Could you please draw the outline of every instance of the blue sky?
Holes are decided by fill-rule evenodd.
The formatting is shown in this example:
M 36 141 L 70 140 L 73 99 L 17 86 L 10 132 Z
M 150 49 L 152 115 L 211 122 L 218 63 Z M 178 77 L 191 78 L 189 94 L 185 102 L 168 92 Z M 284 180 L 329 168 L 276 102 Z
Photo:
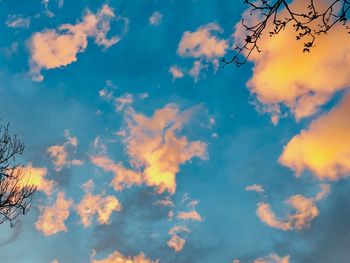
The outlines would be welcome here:
M 347 246 L 350 237 L 347 232 L 350 215 L 348 199 L 349 152 L 338 145 L 348 145 L 350 137 L 343 131 L 349 128 L 341 101 L 347 101 L 346 92 L 349 81 L 346 76 L 349 63 L 332 58 L 335 65 L 343 64 L 338 83 L 331 86 L 332 77 L 317 78 L 318 62 L 327 74 L 334 74 L 324 65 L 331 60 L 324 55 L 308 68 L 294 74 L 287 66 L 280 67 L 282 79 L 272 76 L 258 55 L 241 67 L 230 65 L 216 68 L 218 57 L 232 54 L 235 26 L 240 20 L 245 7 L 240 1 L 177 0 L 107 1 L 36 1 L 2 0 L 0 4 L 0 70 L 0 117 L 3 124 L 9 122 L 11 130 L 25 142 L 26 150 L 20 160 L 26 166 L 46 169 L 44 179 L 55 184 L 48 195 L 40 186 L 29 213 L 12 229 L 7 223 L 1 224 L 0 253 L 3 262 L 19 263 L 120 262 L 110 259 L 118 252 L 121 258 L 134 258 L 144 252 L 145 258 L 165 262 L 252 262 L 259 258 L 265 262 L 348 262 L 350 258 Z M 266 64 L 272 68 L 283 59 L 291 66 L 293 58 L 284 55 L 297 50 L 292 43 L 289 50 L 283 47 L 266 44 Z M 114 208 L 106 221 L 99 221 L 98 212 L 107 196 L 120 203 L 120 209 Z M 81 209 L 97 212 L 87 215 L 92 224 L 83 225 L 79 207 L 88 194 L 97 196 L 96 202 Z M 81 25 L 88 14 L 97 19 L 97 24 L 86 29 L 59 30 L 62 24 Z M 42 225 L 47 207 L 52 209 L 53 219 L 45 223 L 58 231 L 47 231 Z M 323 134 L 331 135 L 329 148 L 339 152 L 328 158 L 329 149 L 321 141 Z M 322 165 L 308 159 L 313 151 L 324 153 Z M 69 207 L 61 208 L 56 203 L 63 192 Z M 168 242 L 173 237 L 186 241 L 180 248 Z M 300 90 L 298 83 L 311 89 L 294 96 L 293 88 Z M 72 36 L 59 47 L 57 39 L 60 35 Z M 84 193 L 83 185 L 90 180 L 95 188 Z M 335 126 L 334 131 L 325 131 L 323 120 Z M 119 190 L 111 182 L 117 176 L 123 185 Z M 191 70 L 197 61 L 202 67 L 198 74 Z M 174 66 L 182 73 L 176 77 L 169 71 Z M 293 196 L 302 196 L 292 205 L 287 200 Z M 155 149 L 147 143 L 153 140 L 160 141 Z M 295 55 L 295 59 L 308 62 L 310 58 Z M 127 171 L 136 173 L 128 179 L 122 178 Z M 151 23 L 149 18 L 156 12 L 158 21 Z M 269 206 L 262 215 L 257 212 L 263 205 Z M 44 47 L 53 46 L 52 54 L 45 53 Z M 121 39 L 115 43 L 105 44 L 116 36 Z M 180 53 L 181 43 L 187 47 L 187 53 Z M 155 181 L 155 170 L 160 173 L 160 183 Z M 336 114 L 344 125 L 331 120 Z M 93 162 L 95 156 L 102 158 L 104 163 Z M 71 49 L 76 51 L 66 56 L 61 53 Z M 166 197 L 172 204 L 159 204 Z M 163 182 L 166 175 L 176 180 Z M 339 52 L 348 53 L 347 47 L 341 47 Z M 69 213 L 61 222 L 60 213 Z M 304 84 L 299 78 L 309 75 Z M 283 85 L 277 93 L 273 87 Z M 327 92 L 322 91 L 323 86 L 330 87 Z M 302 145 L 310 145 L 307 153 Z M 186 33 L 193 38 L 186 41 Z M 181 212 L 189 213 L 181 218 Z M 112 163 L 108 168 L 106 159 Z M 176 232 L 175 226 L 183 228 Z M 318 192 L 325 195 L 317 198 Z M 31 176 L 38 176 L 34 170 Z

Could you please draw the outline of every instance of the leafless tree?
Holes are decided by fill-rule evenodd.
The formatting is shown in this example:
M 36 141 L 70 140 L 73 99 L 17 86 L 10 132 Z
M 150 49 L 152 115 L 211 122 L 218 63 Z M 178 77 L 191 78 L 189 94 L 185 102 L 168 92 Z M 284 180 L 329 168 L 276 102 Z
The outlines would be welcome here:
M 234 63 L 238 65 L 244 64 L 252 53 L 261 51 L 259 41 L 263 34 L 267 33 L 271 36 L 277 35 L 288 26 L 292 26 L 296 33 L 296 40 L 300 40 L 304 41 L 304 45 L 303 52 L 310 52 L 316 41 L 318 36 L 322 34 L 327 34 L 336 24 L 340 23 L 344 25 L 345 29 L 349 31 L 350 27 L 347 24 L 350 6 L 350 0 L 330 0 L 328 6 L 320 11 L 318 0 L 299 0 L 299 2 L 304 2 L 305 6 L 304 11 L 298 11 L 292 10 L 291 5 L 288 0 L 243 0 L 248 7 L 250 15 L 254 17 L 255 22 L 251 25 L 247 25 L 245 20 L 242 18 L 242 24 L 245 30 L 246 35 L 242 45 L 235 47 L 236 51 L 235 55 L 229 59 L 223 58 L 224 65 Z M 270 29 L 272 24 L 272 31 Z
M 6 221 L 9 221 L 11 226 L 15 225 L 17 217 L 22 214 L 26 214 L 29 210 L 32 199 L 36 191 L 36 187 L 35 187 L 29 183 L 29 178 L 26 178 L 22 165 L 16 163 L 16 157 L 24 152 L 24 144 L 18 139 L 16 135 L 12 136 L 9 133 L 9 126 L 0 125 L 0 225 Z

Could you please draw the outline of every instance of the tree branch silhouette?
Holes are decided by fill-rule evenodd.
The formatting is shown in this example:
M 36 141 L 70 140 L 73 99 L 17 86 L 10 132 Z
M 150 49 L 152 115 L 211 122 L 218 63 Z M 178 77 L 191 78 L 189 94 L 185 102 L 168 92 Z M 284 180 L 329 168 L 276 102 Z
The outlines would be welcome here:
M 24 152 L 24 144 L 18 139 L 16 135 L 12 136 L 9 133 L 9 125 L 6 126 L 0 125 L 0 225 L 6 221 L 10 222 L 11 227 L 15 225 L 17 217 L 22 214 L 24 215 L 29 211 L 31 202 L 36 192 L 36 187 L 31 184 L 28 177 L 26 179 L 22 164 L 16 163 L 16 157 Z
M 347 24 L 350 6 L 350 0 L 333 0 L 328 7 L 320 12 L 317 7 L 314 0 L 305 1 L 305 7 L 303 12 L 299 11 L 295 11 L 291 9 L 291 5 L 285 0 L 277 0 L 273 1 L 263 0 L 258 1 L 248 0 L 244 0 L 244 4 L 248 5 L 249 14 L 258 21 L 248 26 L 242 18 L 242 24 L 247 34 L 244 40 L 244 44 L 240 46 L 236 45 L 235 49 L 236 51 L 235 55 L 230 59 L 222 58 L 224 65 L 234 63 L 239 66 L 245 63 L 253 52 L 261 52 L 259 41 L 271 22 L 273 28 L 268 33 L 271 37 L 278 34 L 285 29 L 287 25 L 292 25 L 296 33 L 296 40 L 300 40 L 304 41 L 303 52 L 310 52 L 315 43 L 317 36 L 328 33 L 337 23 L 342 23 L 348 31 L 350 28 Z M 281 11 L 285 11 L 282 16 Z

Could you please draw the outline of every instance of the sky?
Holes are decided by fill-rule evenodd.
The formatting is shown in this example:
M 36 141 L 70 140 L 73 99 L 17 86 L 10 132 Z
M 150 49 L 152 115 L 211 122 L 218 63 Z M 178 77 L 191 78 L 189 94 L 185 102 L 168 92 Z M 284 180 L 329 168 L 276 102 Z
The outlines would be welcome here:
M 295 32 L 290 27 L 273 37 L 264 34 L 260 42 L 262 52 L 253 53 L 245 65 L 221 65 L 220 58 L 233 56 L 235 44 L 242 43 L 246 35 L 239 21 L 250 18 L 242 1 L 208 0 L 107 0 L 103 1 L 29 0 L 1 0 L 0 5 L 0 82 L 0 117 L 2 124 L 10 123 L 10 132 L 18 135 L 25 144 L 25 152 L 18 160 L 24 165 L 23 171 L 37 190 L 28 214 L 22 216 L 12 229 L 8 222 L 1 224 L 0 249 L 1 262 L 24 263 L 129 263 L 177 262 L 285 263 L 330 262 L 346 263 L 350 261 L 349 242 L 350 205 L 349 201 L 350 151 L 350 74 L 350 50 L 347 33 L 341 25 L 336 25 L 329 34 L 320 36 L 315 47 L 307 54 L 302 52 L 303 43 L 295 40 Z M 304 1 L 294 0 L 291 7 L 302 8 Z M 328 0 L 320 0 L 318 4 L 322 7 Z

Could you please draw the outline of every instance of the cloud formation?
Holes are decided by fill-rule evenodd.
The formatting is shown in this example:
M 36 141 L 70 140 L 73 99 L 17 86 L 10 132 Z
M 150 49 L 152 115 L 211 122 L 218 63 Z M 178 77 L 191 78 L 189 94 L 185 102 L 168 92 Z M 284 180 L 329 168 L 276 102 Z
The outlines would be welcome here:
M 184 136 L 178 135 L 185 124 L 196 110 L 194 107 L 181 112 L 177 105 L 173 104 L 167 104 L 164 108 L 156 110 L 153 116 L 149 117 L 133 112 L 127 113 L 126 120 L 127 124 L 126 129 L 126 134 L 124 141 L 128 155 L 130 156 L 130 162 L 135 169 L 143 171 L 143 179 L 146 185 L 155 187 L 159 193 L 166 191 L 172 194 L 176 192 L 176 175 L 179 171 L 180 165 L 196 157 L 203 159 L 207 159 L 206 144 L 201 141 L 190 141 Z
M 82 165 L 83 161 L 76 159 L 69 160 L 68 157 L 68 152 L 70 148 L 73 152 L 75 151 L 78 144 L 77 138 L 75 137 L 71 137 L 68 131 L 65 131 L 65 136 L 67 140 L 63 145 L 55 145 L 48 148 L 47 152 L 49 153 L 50 157 L 54 159 L 53 162 L 56 171 L 60 171 L 63 167 L 77 166 Z
M 279 159 L 280 163 L 294 170 L 297 176 L 301 175 L 303 171 L 308 170 L 312 172 L 317 178 L 322 179 L 337 180 L 344 177 L 350 176 L 350 94 L 347 94 L 341 103 L 334 108 L 329 112 L 320 117 L 311 123 L 308 129 L 302 131 L 297 135 L 286 145 Z
M 320 106 L 324 105 L 337 91 L 343 90 L 349 87 L 350 77 L 348 73 L 350 69 L 350 48 L 348 44 L 348 34 L 341 23 L 337 23 L 328 33 L 317 36 L 317 41 L 316 46 L 311 49 L 310 53 L 303 53 L 304 40 L 296 41 L 295 37 L 296 35 L 295 29 L 290 25 L 271 38 L 267 32 L 273 31 L 273 26 L 270 22 L 265 29 L 265 33 L 259 41 L 259 46 L 263 52 L 253 52 L 249 59 L 254 63 L 253 74 L 252 78 L 248 81 L 247 85 L 251 92 L 263 106 L 267 112 L 270 112 L 276 121 L 281 114 L 281 106 L 287 106 L 297 120 L 315 114 Z M 241 43 L 245 40 L 246 34 L 241 23 L 238 22 L 234 36 L 237 43 Z M 304 1 L 294 0 L 290 6 L 291 10 L 304 10 L 307 6 Z M 255 22 L 254 16 L 250 16 L 248 12 L 244 12 L 243 17 L 248 25 Z M 321 11 L 327 6 L 327 1 L 323 0 L 315 2 L 316 8 Z M 283 12 L 279 15 L 283 16 Z
M 65 192 L 58 192 L 56 202 L 51 206 L 41 208 L 41 214 L 38 220 L 35 224 L 36 229 L 43 233 L 45 236 L 53 235 L 60 232 L 67 232 L 67 228 L 65 222 L 68 218 L 70 214 L 70 209 L 73 204 L 73 199 L 65 199 Z
M 188 228 L 184 226 L 174 226 L 168 232 L 171 237 L 169 241 L 168 239 L 167 245 L 171 248 L 176 252 L 181 252 L 186 242 L 186 240 L 182 238 L 177 234 L 180 233 L 188 233 L 190 232 Z
M 187 72 L 194 80 L 196 83 L 199 80 L 202 70 L 208 68 L 208 63 L 211 63 L 216 73 L 218 66 L 218 60 L 225 55 L 229 45 L 228 41 L 219 37 L 219 36 L 223 31 L 220 26 L 216 23 L 210 23 L 205 25 L 201 26 L 194 32 L 187 31 L 183 33 L 182 37 L 178 46 L 177 52 L 179 56 L 194 58 L 195 60 L 191 69 Z
M 253 261 L 253 263 L 289 263 L 290 257 L 289 255 L 284 257 L 280 257 L 279 255 L 275 254 L 271 254 L 267 256 L 262 258 L 259 258 Z M 236 259 L 237 260 L 233 260 L 233 263 L 241 263 L 241 261 Z
M 308 198 L 303 196 L 299 194 L 292 196 L 284 202 L 295 210 L 295 212 L 287 216 L 285 220 L 278 219 L 268 203 L 263 202 L 259 203 L 257 209 L 256 213 L 260 220 L 271 227 L 283 230 L 285 231 L 290 230 L 297 230 L 299 231 L 308 228 L 313 219 L 319 215 L 319 211 L 316 205 L 316 202 L 321 200 L 327 195 L 330 190 L 329 185 L 321 185 L 321 191 L 313 198 Z
M 89 227 L 92 223 L 94 215 L 97 215 L 97 220 L 101 225 L 110 223 L 110 217 L 112 212 L 116 212 L 121 211 L 122 207 L 118 199 L 111 195 L 107 196 L 99 195 L 93 195 L 92 193 L 94 186 L 93 182 L 94 181 L 90 180 L 84 184 L 83 187 L 85 195 L 78 205 L 76 206 L 76 210 L 78 214 L 81 218 L 81 222 L 84 227 Z
M 122 35 L 115 35 L 107 39 L 107 34 L 110 30 L 110 24 L 112 20 L 119 20 L 124 22 L 124 34 L 127 29 L 127 19 L 115 15 L 113 9 L 107 5 L 103 5 L 101 9 L 95 14 L 88 10 L 82 19 L 82 21 L 75 24 L 64 24 L 58 27 L 58 29 L 46 29 L 40 32 L 34 33 L 29 42 L 30 55 L 30 73 L 33 79 L 37 81 L 42 81 L 43 77 L 41 73 L 41 69 L 52 69 L 66 66 L 76 61 L 77 61 L 77 53 L 84 52 L 88 44 L 88 38 L 94 38 L 96 44 L 104 48 L 108 48 L 117 43 L 121 40 Z
M 173 81 L 179 78 L 183 78 L 184 76 L 183 70 L 177 66 L 173 65 L 175 66 L 171 66 L 169 70 L 169 72 L 172 76 L 173 77 Z
M 254 184 L 249 186 L 248 186 L 244 189 L 247 191 L 253 191 L 259 193 L 264 193 L 265 190 L 264 189 L 262 185 Z
M 160 25 L 162 22 L 163 16 L 159 11 L 155 11 L 149 18 L 149 24 L 155 26 Z
M 93 252 L 90 263 L 157 263 L 160 261 L 156 260 L 154 261 L 150 259 L 146 258 L 146 257 L 143 252 L 138 255 L 133 257 L 127 257 L 123 255 L 118 251 L 115 251 L 115 252 L 108 256 L 107 258 L 99 260 L 95 259 L 95 252 Z
M 21 172 L 25 174 L 24 175 L 18 183 L 17 187 L 18 186 L 22 188 L 30 186 L 34 186 L 38 188 L 36 190 L 44 192 L 47 196 L 51 195 L 56 184 L 54 180 L 48 180 L 45 178 L 47 174 L 47 169 L 43 167 L 34 167 L 33 168 L 32 163 L 30 163 L 23 167 Z
M 25 18 L 20 15 L 9 15 L 5 23 L 6 23 L 7 26 L 11 28 L 28 28 L 30 25 L 30 18 Z

